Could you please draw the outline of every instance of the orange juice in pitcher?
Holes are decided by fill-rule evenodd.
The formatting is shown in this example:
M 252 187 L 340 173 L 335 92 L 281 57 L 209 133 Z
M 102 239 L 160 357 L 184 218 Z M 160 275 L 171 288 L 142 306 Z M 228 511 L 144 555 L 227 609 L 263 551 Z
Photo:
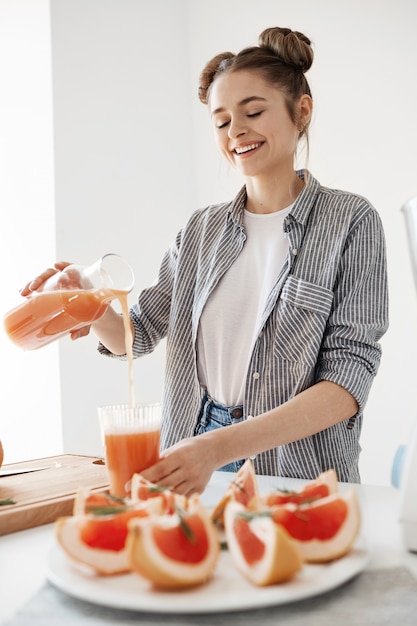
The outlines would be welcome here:
M 88 267 L 70 265 L 47 280 L 39 290 L 35 291 L 20 304 L 5 315 L 4 322 L 5 329 L 10 339 L 21 348 L 28 350 L 40 348 L 81 327 L 92 323 L 104 315 L 110 301 L 128 294 L 133 286 L 133 274 L 131 268 L 123 258 L 115 254 L 106 254 L 93 265 Z

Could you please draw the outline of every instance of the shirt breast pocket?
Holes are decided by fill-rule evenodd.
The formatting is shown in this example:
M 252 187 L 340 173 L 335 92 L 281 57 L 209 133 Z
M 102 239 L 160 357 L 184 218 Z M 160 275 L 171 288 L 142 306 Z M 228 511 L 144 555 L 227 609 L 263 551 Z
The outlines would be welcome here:
M 314 366 L 320 349 L 327 320 L 331 310 L 333 299 L 333 292 L 325 287 L 305 281 L 295 276 L 289 276 L 282 290 L 276 311 L 276 330 L 274 348 L 275 356 L 284 360 L 291 361 L 310 366 Z

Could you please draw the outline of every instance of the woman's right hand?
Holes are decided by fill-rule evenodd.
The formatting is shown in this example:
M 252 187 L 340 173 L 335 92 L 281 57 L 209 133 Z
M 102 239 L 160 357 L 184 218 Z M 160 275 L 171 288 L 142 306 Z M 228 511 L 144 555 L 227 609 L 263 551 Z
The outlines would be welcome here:
M 47 280 L 72 264 L 70 262 L 56 262 L 53 268 L 49 268 L 27 283 L 20 291 L 21 295 L 28 298 L 33 292 L 38 292 L 42 290 Z M 81 287 L 79 274 L 76 270 L 73 272 L 67 272 L 62 274 L 57 280 L 56 287 L 64 289 L 76 289 Z M 91 325 L 86 325 L 69 333 L 72 340 L 74 340 L 88 335 L 90 331 Z
M 50 278 L 70 265 L 72 263 L 64 262 L 58 262 L 54 264 L 54 268 L 49 268 L 30 281 L 20 290 L 20 294 L 25 297 L 30 296 L 33 292 L 37 291 L 41 291 L 46 281 Z

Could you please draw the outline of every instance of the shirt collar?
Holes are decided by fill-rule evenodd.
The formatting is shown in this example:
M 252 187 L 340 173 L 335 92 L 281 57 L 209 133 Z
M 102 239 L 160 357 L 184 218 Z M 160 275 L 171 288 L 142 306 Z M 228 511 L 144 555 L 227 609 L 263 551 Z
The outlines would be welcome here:
M 305 182 L 305 186 L 299 195 L 290 213 L 293 219 L 303 224 L 306 223 L 311 210 L 314 205 L 320 189 L 320 184 L 311 174 L 307 169 L 297 171 L 297 175 Z M 229 206 L 229 217 L 236 225 L 243 226 L 243 213 L 245 206 L 247 196 L 246 191 L 246 186 L 243 186 Z

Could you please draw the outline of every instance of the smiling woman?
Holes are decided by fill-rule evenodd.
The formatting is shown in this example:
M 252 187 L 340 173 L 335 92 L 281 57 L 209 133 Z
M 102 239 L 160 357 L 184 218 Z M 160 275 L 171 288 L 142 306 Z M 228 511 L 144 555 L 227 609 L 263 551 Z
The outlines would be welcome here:
M 258 45 L 234 54 L 226 51 L 209 61 L 200 75 L 199 99 L 210 109 L 216 142 L 222 156 L 243 176 L 245 184 L 233 201 L 195 211 L 163 258 L 158 281 L 141 293 L 130 314 L 135 331 L 133 353 L 138 358 L 167 336 L 167 366 L 162 433 L 164 452 L 160 461 L 143 473 L 149 480 L 178 489 L 183 495 L 203 490 L 213 470 L 237 471 L 247 457 L 254 456 L 256 472 L 312 479 L 327 469 L 334 469 L 340 481 L 359 482 L 359 441 L 365 404 L 381 355 L 379 341 L 387 327 L 387 288 L 384 232 L 378 214 L 364 197 L 324 187 L 307 171 L 294 170 L 295 154 L 300 138 L 307 137 L 312 111 L 312 97 L 305 75 L 313 60 L 311 42 L 304 34 L 276 26 L 262 31 Z M 111 347 L 120 333 L 120 322 L 111 311 L 93 324 L 103 355 L 117 356 Z

